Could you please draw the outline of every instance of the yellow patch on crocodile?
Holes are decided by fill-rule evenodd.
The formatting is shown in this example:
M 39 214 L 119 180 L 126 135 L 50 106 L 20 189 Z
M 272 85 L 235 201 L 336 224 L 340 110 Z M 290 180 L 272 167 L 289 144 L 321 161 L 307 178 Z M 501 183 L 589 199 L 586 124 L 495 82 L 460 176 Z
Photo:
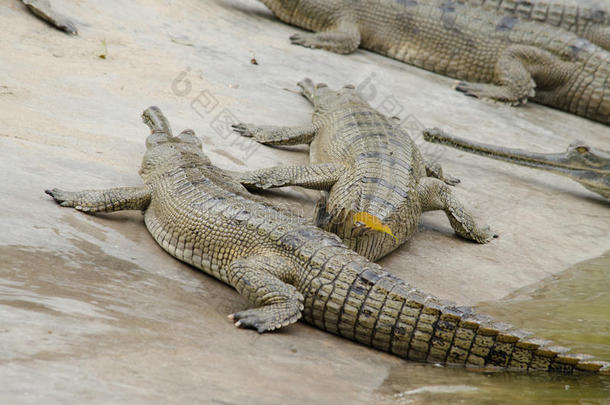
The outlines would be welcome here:
M 353 220 L 355 224 L 357 223 L 361 223 L 373 230 L 374 230 L 386 233 L 393 237 L 397 242 L 398 240 L 393 234 L 389 226 L 385 224 L 377 217 L 366 212 L 358 212 L 353 216 Z

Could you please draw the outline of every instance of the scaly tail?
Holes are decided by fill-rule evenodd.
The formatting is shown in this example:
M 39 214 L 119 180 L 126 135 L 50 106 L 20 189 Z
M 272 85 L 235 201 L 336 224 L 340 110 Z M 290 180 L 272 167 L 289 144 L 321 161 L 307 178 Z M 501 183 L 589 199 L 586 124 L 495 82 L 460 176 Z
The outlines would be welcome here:
M 566 354 L 568 349 L 549 346 L 547 341 L 528 338 L 526 333 L 513 330 L 510 326 L 492 322 L 490 318 L 475 313 L 470 309 L 461 308 L 423 293 L 385 271 L 377 265 L 367 262 L 356 255 L 339 254 L 326 259 L 325 269 L 329 270 L 336 263 L 348 263 L 338 266 L 333 279 L 314 278 L 309 285 L 309 293 L 305 293 L 305 308 L 302 314 L 305 320 L 325 330 L 410 360 L 480 368 L 498 368 L 523 371 L 546 371 L 567 374 L 594 373 L 610 374 L 610 364 L 589 360 L 589 356 Z

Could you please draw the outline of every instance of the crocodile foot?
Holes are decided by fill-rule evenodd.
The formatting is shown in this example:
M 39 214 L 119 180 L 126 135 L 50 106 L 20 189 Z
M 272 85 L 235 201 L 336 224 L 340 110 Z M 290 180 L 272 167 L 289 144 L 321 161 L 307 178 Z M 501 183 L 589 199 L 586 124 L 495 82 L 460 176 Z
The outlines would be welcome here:
M 296 322 L 300 319 L 302 311 L 304 307 L 301 301 L 296 301 L 278 304 L 268 305 L 261 307 L 238 312 L 234 314 L 229 315 L 229 319 L 233 320 L 237 327 L 243 328 L 254 329 L 261 333 L 278 329 Z
M 309 48 L 318 48 L 320 47 L 316 38 L 314 34 L 302 33 L 296 33 L 290 36 L 290 40 L 293 45 L 298 45 L 303 46 Z
M 451 186 L 455 186 L 461 182 L 461 180 L 455 177 L 448 175 L 444 174 L 442 167 L 439 163 L 434 163 L 426 162 L 425 164 L 426 168 L 426 172 L 427 176 L 432 177 L 438 179 L 442 181 L 446 184 Z
M 239 134 L 244 137 L 253 138 L 256 142 L 266 144 L 275 139 L 278 131 L 278 127 L 256 125 L 247 123 L 240 123 L 234 124 L 232 126 L 233 131 Z
M 468 96 L 483 99 L 504 103 L 513 106 L 517 106 L 526 104 L 529 98 L 535 96 L 535 91 L 533 87 L 522 95 L 516 95 L 510 88 L 503 86 L 498 86 L 490 84 L 482 83 L 459 82 L 454 89 Z
M 447 175 L 444 175 L 443 179 L 442 180 L 447 184 L 451 186 L 455 186 L 461 182 L 462 181 L 458 178 Z
M 489 242 L 493 239 L 499 237 L 499 235 L 492 231 L 489 226 L 485 226 L 481 228 L 475 227 L 472 229 L 468 229 L 464 231 L 466 232 L 461 233 L 457 232 L 463 237 L 481 244 L 485 244 Z
M 266 180 L 262 177 L 258 175 L 254 172 L 233 172 L 232 174 L 233 178 L 239 182 L 249 190 L 266 190 L 270 188 L 274 187 L 274 183 L 269 182 L 269 179 Z M 275 186 L 279 185 L 282 183 L 275 184 Z
M 258 127 L 252 124 L 240 123 L 236 124 L 233 124 L 232 127 L 233 131 L 245 137 L 255 137 L 256 133 L 261 132 L 261 131 L 260 127 Z

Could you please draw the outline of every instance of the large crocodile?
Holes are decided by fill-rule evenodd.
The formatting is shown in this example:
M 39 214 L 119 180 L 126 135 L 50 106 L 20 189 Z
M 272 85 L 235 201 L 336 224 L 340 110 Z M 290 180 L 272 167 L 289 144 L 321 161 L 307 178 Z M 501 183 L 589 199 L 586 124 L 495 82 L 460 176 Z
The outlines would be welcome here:
M 460 4 L 450 0 L 440 2 L 436 0 L 260 0 L 282 21 L 310 30 L 316 33 L 297 33 L 290 38 L 293 44 L 347 54 L 361 47 L 437 73 L 462 80 L 456 88 L 468 95 L 513 104 L 524 103 L 530 98 L 537 102 L 605 123 L 610 125 L 610 53 L 573 33 L 552 26 L 531 21 L 523 21 L 516 17 Z
M 173 138 L 167 121 L 155 106 L 144 111 L 144 120 L 151 130 L 140 173 L 145 186 L 68 192 L 55 189 L 47 191 L 60 205 L 87 212 L 107 212 L 131 209 L 144 211 L 144 221 L 153 238 L 171 255 L 232 286 L 255 307 L 230 316 L 238 327 L 253 328 L 260 332 L 270 331 L 293 323 L 302 317 L 305 321 L 322 329 L 411 360 L 479 367 L 502 367 L 523 370 L 543 370 L 567 373 L 610 373 L 610 364 L 592 361 L 525 337 L 516 332 L 423 293 L 347 248 L 337 236 L 305 223 L 302 218 L 260 202 L 226 172 L 214 166 L 203 152 L 201 143 L 190 129 Z
M 525 20 L 531 20 L 562 28 L 572 32 L 607 50 L 610 50 L 610 2 L 601 0 L 456 0 L 460 3 L 464 3 L 473 6 L 479 6 L 505 14 L 513 15 Z
M 278 145 L 310 144 L 310 166 L 279 166 L 242 173 L 239 177 L 243 185 L 251 189 L 265 189 L 273 187 L 298 186 L 327 191 L 319 201 L 314 216 L 317 225 L 338 235 L 350 247 L 373 262 L 388 254 L 410 238 L 417 229 L 423 211 L 444 210 L 453 228 L 460 236 L 481 243 L 487 243 L 494 236 L 488 227 L 478 225 L 471 215 L 456 198 L 446 183 L 454 184 L 455 179 L 445 179 L 438 164 L 426 164 L 417 146 L 395 120 L 388 118 L 369 106 L 350 84 L 335 92 L 324 84 L 315 85 L 309 78 L 299 82 L 301 94 L 314 105 L 312 124 L 300 127 L 281 127 L 238 124 L 233 127 L 236 131 L 263 144 Z
M 424 130 L 424 139 L 430 142 L 442 144 L 479 155 L 520 165 L 543 170 L 568 177 L 578 182 L 588 189 L 610 199 L 610 152 L 598 149 L 579 141 L 571 144 L 565 153 L 535 153 L 517 149 L 501 147 L 475 142 L 452 136 L 437 128 Z

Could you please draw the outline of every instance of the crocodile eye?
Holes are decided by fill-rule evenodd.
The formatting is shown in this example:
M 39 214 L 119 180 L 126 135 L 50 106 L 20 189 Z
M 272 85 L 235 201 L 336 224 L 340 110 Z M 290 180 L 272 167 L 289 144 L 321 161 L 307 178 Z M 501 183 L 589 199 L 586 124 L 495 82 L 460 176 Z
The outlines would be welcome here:
M 579 146 L 574 149 L 580 154 L 584 154 L 589 152 L 589 148 L 585 146 Z
M 316 86 L 317 89 L 322 88 L 328 87 L 327 84 L 323 83 L 318 83 Z
M 346 85 L 343 87 L 346 89 L 355 89 L 355 86 L 350 84 Z

